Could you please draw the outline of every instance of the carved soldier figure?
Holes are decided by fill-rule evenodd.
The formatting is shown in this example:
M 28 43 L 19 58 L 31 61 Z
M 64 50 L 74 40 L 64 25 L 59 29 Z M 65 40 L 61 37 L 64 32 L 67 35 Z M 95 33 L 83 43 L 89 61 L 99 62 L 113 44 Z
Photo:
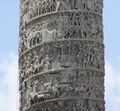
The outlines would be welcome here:
M 34 104 L 33 100 L 35 96 L 35 92 L 33 92 L 33 90 L 32 85 L 29 86 L 28 84 L 28 88 L 27 95 L 28 93 L 27 101 L 28 107 L 29 107 Z
M 33 64 L 34 69 L 33 67 L 33 73 L 35 74 L 39 72 L 39 71 L 40 66 L 39 59 L 36 52 L 34 52 L 34 56 L 33 60 L 34 66 Z
M 25 51 L 28 47 L 27 39 L 26 32 L 27 34 L 27 30 L 24 28 L 22 31 L 20 43 L 20 48 L 22 49 L 21 52 Z
M 50 59 L 48 55 L 47 54 L 44 60 L 44 70 L 48 70 L 50 67 Z

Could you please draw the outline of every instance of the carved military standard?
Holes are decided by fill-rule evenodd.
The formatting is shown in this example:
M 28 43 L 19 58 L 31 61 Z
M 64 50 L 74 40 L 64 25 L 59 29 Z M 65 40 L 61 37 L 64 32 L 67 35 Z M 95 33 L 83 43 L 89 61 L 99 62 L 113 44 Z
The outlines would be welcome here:
M 102 18 L 103 0 L 20 0 L 20 31 L 19 54 L 19 75 L 20 107 L 20 111 L 105 111 L 104 103 L 104 77 L 105 73 L 104 68 L 104 55 L 103 32 L 103 22 Z

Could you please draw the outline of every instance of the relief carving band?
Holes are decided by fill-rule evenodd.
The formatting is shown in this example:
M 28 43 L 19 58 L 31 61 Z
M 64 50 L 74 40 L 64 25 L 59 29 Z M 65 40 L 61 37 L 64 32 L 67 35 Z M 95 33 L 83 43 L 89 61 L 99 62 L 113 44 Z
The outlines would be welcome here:
M 69 39 L 87 39 L 96 41 L 103 42 L 103 32 L 102 28 L 103 28 L 102 24 L 102 20 L 101 16 L 96 15 L 92 14 L 88 14 L 80 12 L 73 12 L 69 13 L 64 13 L 63 16 L 61 12 L 61 14 L 51 16 L 51 17 L 53 17 L 52 19 L 48 18 L 50 17 L 50 14 L 48 17 L 43 19 L 36 22 L 31 26 L 31 25 L 29 26 L 25 29 L 21 31 L 20 50 L 21 54 L 22 53 L 26 50 L 28 50 L 32 47 L 34 47 L 41 44 L 45 42 L 62 40 Z
M 105 74 L 104 63 L 104 46 L 103 39 L 104 41 L 103 32 L 103 18 L 102 14 L 103 6 L 103 0 L 20 0 L 20 27 L 19 56 L 19 81 L 20 103 L 20 111 L 105 111 L 104 103 L 104 78 Z
M 38 47 L 37 48 L 30 51 L 24 55 L 20 61 L 20 64 L 22 64 L 22 66 L 20 65 L 21 72 L 19 72 L 23 75 L 24 72 L 24 79 L 26 79 L 33 75 L 34 75 L 41 72 L 45 72 L 51 70 L 61 69 L 65 69 L 65 66 L 82 68 L 90 68 L 99 70 L 104 71 L 104 66 L 103 68 L 104 60 L 103 49 L 103 45 L 97 43 L 85 41 L 66 41 L 62 42 L 58 42 L 53 44 L 53 43 Z M 23 82 L 23 79 L 22 80 Z
M 33 18 L 38 16 L 42 16 L 46 14 L 53 13 L 60 11 L 78 10 L 83 11 L 88 11 L 98 13 L 102 13 L 103 4 L 103 0 L 30 0 L 32 1 L 25 0 L 21 0 L 21 19 L 23 19 L 23 21 L 29 20 Z
M 48 73 L 41 75 L 36 76 L 28 80 L 24 83 L 26 85 L 26 89 L 24 92 L 24 94 L 27 96 L 23 99 L 25 99 L 24 104 L 26 104 L 28 107 L 37 103 L 46 101 L 52 99 L 59 98 L 57 99 L 64 98 L 74 98 L 72 97 L 79 98 L 91 98 L 98 99 L 102 100 L 104 96 L 104 94 L 100 91 L 103 90 L 104 90 L 104 88 L 102 84 L 104 80 L 103 79 L 104 76 L 103 73 L 96 71 L 83 70 L 79 71 L 78 69 L 73 69 L 75 70 L 66 70 L 59 72 L 56 73 L 56 72 L 50 74 Z M 20 86 L 23 87 L 23 86 L 24 85 Z

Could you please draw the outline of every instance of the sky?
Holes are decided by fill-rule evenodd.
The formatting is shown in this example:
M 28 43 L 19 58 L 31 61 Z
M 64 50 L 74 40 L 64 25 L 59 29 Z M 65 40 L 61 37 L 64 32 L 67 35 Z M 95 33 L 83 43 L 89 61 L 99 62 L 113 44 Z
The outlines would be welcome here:
M 18 111 L 18 65 L 17 67 L 18 61 L 18 48 L 19 28 L 19 0 L 1 0 L 0 3 L 0 111 Z M 104 34 L 105 54 L 105 67 L 106 71 L 105 82 L 105 103 L 106 111 L 120 111 L 120 39 L 119 35 L 120 31 L 120 0 L 104 0 L 104 15 L 103 19 L 104 27 Z

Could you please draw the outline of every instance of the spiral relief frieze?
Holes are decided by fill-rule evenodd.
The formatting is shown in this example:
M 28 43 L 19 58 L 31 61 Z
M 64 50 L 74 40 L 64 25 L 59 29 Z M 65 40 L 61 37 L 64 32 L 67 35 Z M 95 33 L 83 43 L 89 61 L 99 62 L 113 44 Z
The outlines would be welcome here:
M 19 58 L 19 80 L 20 102 L 20 111 L 105 111 L 104 103 L 104 77 L 105 73 L 104 64 L 104 50 L 103 23 L 102 11 L 103 7 L 103 0 L 20 0 L 20 27 Z

